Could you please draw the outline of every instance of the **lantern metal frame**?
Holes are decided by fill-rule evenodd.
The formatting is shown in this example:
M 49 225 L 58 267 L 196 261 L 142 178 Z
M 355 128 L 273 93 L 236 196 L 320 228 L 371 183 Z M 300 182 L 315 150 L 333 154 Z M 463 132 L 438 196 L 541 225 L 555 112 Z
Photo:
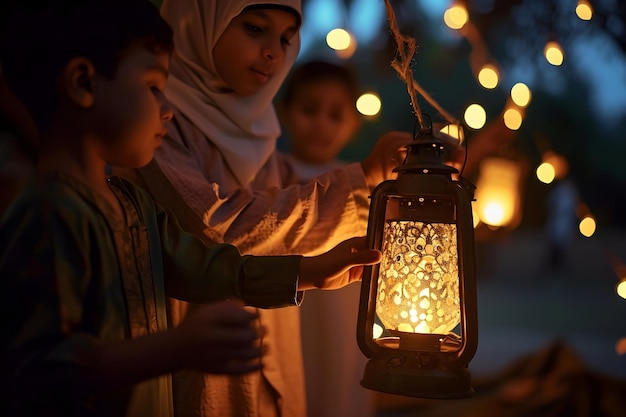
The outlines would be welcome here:
M 477 323 L 476 276 L 474 235 L 471 204 L 475 186 L 462 177 L 454 181 L 451 176 L 459 170 L 443 163 L 444 159 L 458 143 L 446 135 L 433 131 L 431 125 L 414 134 L 414 140 L 406 146 L 407 152 L 404 163 L 396 168 L 397 178 L 380 183 L 372 193 L 367 237 L 369 247 L 381 250 L 387 202 L 389 198 L 406 198 L 417 203 L 430 202 L 441 205 L 443 216 L 451 215 L 448 220 L 456 224 L 457 230 L 458 267 L 460 323 L 460 339 L 454 340 L 444 337 L 434 340 L 432 334 L 411 333 L 412 342 L 395 346 L 387 346 L 373 338 L 373 329 L 376 318 L 376 302 L 380 264 L 366 267 L 363 273 L 357 331 L 357 341 L 362 352 L 370 359 L 366 365 L 361 385 L 369 389 L 400 395 L 425 398 L 464 398 L 474 395 L 468 364 L 476 352 L 478 335 Z

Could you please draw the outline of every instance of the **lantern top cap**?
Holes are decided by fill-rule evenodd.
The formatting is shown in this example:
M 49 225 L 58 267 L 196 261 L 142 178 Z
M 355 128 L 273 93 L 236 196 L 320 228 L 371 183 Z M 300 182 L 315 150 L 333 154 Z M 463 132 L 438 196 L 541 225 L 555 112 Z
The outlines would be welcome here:
M 459 141 L 452 136 L 434 129 L 430 117 L 427 117 L 427 123 L 421 125 L 419 130 L 415 128 L 413 134 L 413 140 L 406 145 L 407 153 L 404 163 L 395 168 L 393 172 L 405 172 L 443 174 L 448 175 L 452 173 L 458 173 L 457 169 L 444 163 L 459 145 Z
M 414 128 L 413 135 L 414 141 L 421 143 L 427 142 L 432 143 L 439 143 L 448 148 L 453 148 L 458 146 L 462 141 L 463 133 L 461 129 L 459 132 L 460 137 L 455 137 L 441 130 L 440 127 L 442 128 L 450 124 L 438 123 L 433 124 L 431 119 L 427 114 L 423 114 L 424 118 L 429 123 L 425 123 L 418 131 L 417 126 L 417 121 Z M 432 136 L 429 139 L 428 136 Z

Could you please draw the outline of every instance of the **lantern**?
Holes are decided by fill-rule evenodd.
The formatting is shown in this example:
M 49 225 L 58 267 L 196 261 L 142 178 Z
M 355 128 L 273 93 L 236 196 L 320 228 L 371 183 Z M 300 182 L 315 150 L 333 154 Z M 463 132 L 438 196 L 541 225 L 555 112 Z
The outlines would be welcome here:
M 407 146 L 407 155 L 403 164 L 396 168 L 397 179 L 381 182 L 372 193 L 368 229 L 369 246 L 382 251 L 382 263 L 364 268 L 362 281 L 357 336 L 360 349 L 370 359 L 366 365 L 361 385 L 366 388 L 394 394 L 426 398 L 463 398 L 473 395 L 468 365 L 475 353 L 477 345 L 477 320 L 474 236 L 471 204 L 475 187 L 464 178 L 452 179 L 456 169 L 443 163 L 446 152 L 452 149 L 450 139 L 440 132 L 433 133 L 432 126 L 421 130 Z
M 521 219 L 521 204 L 522 168 L 520 163 L 515 160 L 501 157 L 489 157 L 483 159 L 480 164 L 480 175 L 477 181 L 476 200 L 476 210 L 481 221 L 485 224 L 492 227 L 506 227 L 512 229 L 518 225 Z

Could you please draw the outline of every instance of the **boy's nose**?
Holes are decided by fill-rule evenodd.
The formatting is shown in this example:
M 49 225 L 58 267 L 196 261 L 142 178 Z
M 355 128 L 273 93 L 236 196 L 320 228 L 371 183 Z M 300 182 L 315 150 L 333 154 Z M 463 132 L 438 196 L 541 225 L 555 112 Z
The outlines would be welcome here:
M 165 97 L 163 97 L 160 108 L 160 115 L 162 120 L 164 121 L 168 121 L 172 119 L 173 117 L 173 108 L 169 102 Z

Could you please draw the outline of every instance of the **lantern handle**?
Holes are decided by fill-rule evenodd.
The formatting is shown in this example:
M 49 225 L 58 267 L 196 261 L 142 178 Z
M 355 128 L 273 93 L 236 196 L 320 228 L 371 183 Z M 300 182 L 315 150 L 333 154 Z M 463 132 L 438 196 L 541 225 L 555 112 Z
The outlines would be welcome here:
M 462 237 L 458 242 L 458 248 L 460 252 L 460 263 L 459 267 L 461 288 L 460 295 L 463 304 L 462 311 L 463 329 L 464 333 L 462 346 L 455 359 L 451 362 L 457 366 L 466 366 L 475 354 L 477 349 L 478 333 L 476 274 L 474 233 L 471 206 L 471 202 L 474 198 L 474 192 L 475 186 L 468 180 L 461 177 L 461 181 L 451 181 L 449 188 L 454 198 L 457 209 L 458 236 Z
M 413 139 L 417 138 L 418 136 L 422 136 L 427 135 L 432 133 L 432 119 L 429 114 L 424 113 L 422 114 L 423 122 L 420 126 L 419 120 L 417 118 L 414 124 L 413 131 Z M 417 128 L 419 124 L 420 130 L 418 135 Z M 429 121 L 426 123 L 426 119 Z

